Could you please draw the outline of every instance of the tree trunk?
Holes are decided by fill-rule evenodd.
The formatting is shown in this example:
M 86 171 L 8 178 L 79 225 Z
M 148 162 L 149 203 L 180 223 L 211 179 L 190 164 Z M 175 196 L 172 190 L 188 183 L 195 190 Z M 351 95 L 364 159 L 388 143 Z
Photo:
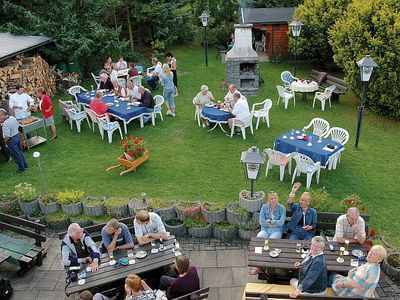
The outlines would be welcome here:
M 133 34 L 131 24 L 130 11 L 128 6 L 127 9 L 127 23 L 129 35 L 130 45 L 130 50 L 133 51 L 134 51 Z

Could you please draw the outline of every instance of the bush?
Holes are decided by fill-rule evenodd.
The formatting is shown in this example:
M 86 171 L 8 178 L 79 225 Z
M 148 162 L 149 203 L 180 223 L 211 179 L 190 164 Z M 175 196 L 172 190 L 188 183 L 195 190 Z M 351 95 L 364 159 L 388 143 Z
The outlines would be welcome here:
M 84 197 L 84 192 L 79 190 L 64 190 L 66 191 L 58 192 L 57 195 L 57 200 L 59 204 L 64 204 L 68 205 L 71 204 L 75 204 L 81 201 Z
M 329 211 L 330 206 L 329 204 L 330 194 L 326 191 L 325 187 L 321 187 L 323 188 L 314 189 L 310 190 L 311 197 L 310 206 L 316 209 L 317 212 L 325 212 Z
M 25 182 L 23 183 L 21 183 L 15 186 L 14 195 L 16 198 L 17 199 L 26 202 L 31 202 L 37 199 L 36 189 L 30 184 Z

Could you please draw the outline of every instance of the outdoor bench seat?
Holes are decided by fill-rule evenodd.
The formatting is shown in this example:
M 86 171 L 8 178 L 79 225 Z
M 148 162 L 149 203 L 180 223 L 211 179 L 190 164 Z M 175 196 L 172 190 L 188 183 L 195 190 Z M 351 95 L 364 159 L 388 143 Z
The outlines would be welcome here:
M 319 87 L 321 91 L 330 86 L 335 85 L 336 87 L 332 94 L 332 98 L 331 96 L 332 101 L 339 101 L 339 96 L 346 93 L 348 89 L 348 85 L 347 84 L 343 79 L 336 77 L 327 74 L 326 79 Z M 319 76 L 321 72 L 313 69 L 311 72 L 310 77 L 311 80 L 316 81 Z
M 208 287 L 206 288 L 202 288 L 200 289 L 184 295 L 177 298 L 173 298 L 172 300 L 195 300 L 208 299 L 209 288 Z

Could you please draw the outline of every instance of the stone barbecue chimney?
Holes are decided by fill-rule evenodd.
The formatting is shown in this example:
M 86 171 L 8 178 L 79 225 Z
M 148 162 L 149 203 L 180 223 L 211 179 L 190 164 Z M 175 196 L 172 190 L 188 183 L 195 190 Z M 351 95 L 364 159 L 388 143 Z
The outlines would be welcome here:
M 258 66 L 259 59 L 258 55 L 252 46 L 252 24 L 235 24 L 235 42 L 233 48 L 226 54 L 227 72 L 227 85 L 234 83 L 238 90 L 246 95 L 257 95 L 259 88 L 259 64 Z

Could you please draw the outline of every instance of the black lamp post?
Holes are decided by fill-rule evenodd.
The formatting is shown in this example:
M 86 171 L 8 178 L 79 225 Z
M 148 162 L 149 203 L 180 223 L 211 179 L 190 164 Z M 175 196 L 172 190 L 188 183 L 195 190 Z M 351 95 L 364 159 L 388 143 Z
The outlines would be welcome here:
M 361 98 L 361 102 L 358 108 L 358 114 L 357 131 L 356 138 L 355 147 L 358 147 L 359 140 L 361 129 L 363 116 L 364 104 L 367 91 L 368 83 L 369 82 L 374 68 L 378 66 L 372 58 L 371 56 L 367 55 L 357 62 L 357 64 L 360 69 L 361 80 L 363 85 Z
M 203 12 L 199 17 L 201 21 L 202 25 L 204 29 L 204 42 L 205 56 L 205 60 L 206 68 L 208 65 L 208 49 L 207 32 L 208 20 L 209 16 L 206 11 L 203 11 Z
M 253 197 L 254 191 L 254 180 L 257 180 L 261 169 L 262 165 L 265 164 L 265 155 L 255 146 L 253 146 L 247 150 L 242 152 L 241 155 L 241 162 L 243 165 L 246 179 L 249 179 L 251 182 L 251 197 Z
M 303 23 L 297 20 L 295 20 L 290 23 L 289 22 L 290 29 L 291 27 L 292 34 L 295 40 L 294 50 L 294 54 L 293 71 L 293 76 L 295 76 L 296 72 L 296 67 L 297 49 L 297 38 L 300 34 L 301 30 L 304 25 Z

